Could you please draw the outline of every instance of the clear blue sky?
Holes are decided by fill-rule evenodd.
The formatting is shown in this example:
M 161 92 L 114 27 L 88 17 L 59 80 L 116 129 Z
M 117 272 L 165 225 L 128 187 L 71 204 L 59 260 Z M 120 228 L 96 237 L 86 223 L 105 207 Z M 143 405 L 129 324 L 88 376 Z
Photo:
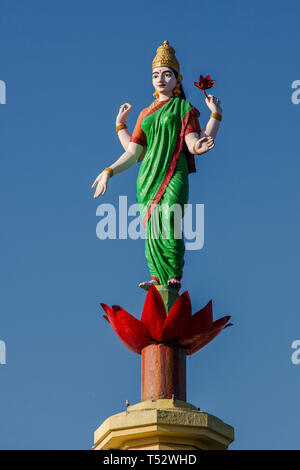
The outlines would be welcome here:
M 299 257 L 300 224 L 299 219 L 299 137 L 300 105 L 291 104 L 292 82 L 300 78 L 298 55 L 300 7 L 299 1 L 221 1 L 123 2 L 76 1 L 0 0 L 0 79 L 7 83 L 7 104 L 0 106 L 1 268 L 0 337 L 7 345 L 7 365 L 0 365 L 0 449 L 91 449 L 94 431 L 106 417 L 124 410 L 126 398 L 132 404 L 140 401 L 140 357 L 125 349 L 103 318 L 99 303 L 119 304 L 139 318 L 146 295 L 136 285 L 148 277 L 143 240 L 99 240 L 96 236 L 96 208 L 100 202 L 117 204 L 119 195 L 128 195 L 129 204 L 136 202 L 135 187 L 138 165 L 113 179 L 103 200 L 93 200 L 90 185 L 99 172 L 123 153 L 115 132 L 115 117 L 120 105 L 127 100 L 133 107 L 128 123 L 131 130 L 141 109 L 152 103 L 151 64 L 157 47 L 166 39 L 176 48 L 188 100 L 201 111 L 200 123 L 203 127 L 210 116 L 202 95 L 192 84 L 201 74 L 209 74 L 217 81 L 213 93 L 222 100 L 224 117 L 214 150 L 197 161 L 197 173 L 190 176 L 190 202 L 205 204 L 205 243 L 203 249 L 186 253 L 183 288 L 190 291 L 194 313 L 212 298 L 215 318 L 231 313 L 234 326 L 188 360 L 188 401 L 234 426 L 237 437 L 231 449 L 299 449 L 299 407 L 300 367 L 291 363 L 291 342 L 300 338 Z

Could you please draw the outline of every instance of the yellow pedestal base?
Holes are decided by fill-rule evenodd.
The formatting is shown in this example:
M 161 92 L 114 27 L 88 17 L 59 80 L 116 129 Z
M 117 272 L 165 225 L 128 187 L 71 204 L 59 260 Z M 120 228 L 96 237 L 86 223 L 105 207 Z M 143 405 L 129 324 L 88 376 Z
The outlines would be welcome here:
M 93 450 L 109 450 L 113 449 L 130 450 L 209 450 L 226 449 L 234 439 L 234 429 L 214 416 L 201 411 L 192 405 L 182 401 L 169 399 L 154 400 L 146 401 L 128 407 L 126 411 L 112 416 L 105 420 L 101 426 L 95 432 Z

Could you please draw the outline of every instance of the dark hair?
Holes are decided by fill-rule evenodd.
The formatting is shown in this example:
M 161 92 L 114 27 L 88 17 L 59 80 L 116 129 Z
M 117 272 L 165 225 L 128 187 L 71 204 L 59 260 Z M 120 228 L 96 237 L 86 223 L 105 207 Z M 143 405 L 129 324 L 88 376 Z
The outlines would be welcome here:
M 181 94 L 178 96 L 184 99 L 186 99 L 186 96 L 183 89 L 182 85 L 180 83 L 179 88 L 180 92 L 181 90 Z M 177 80 L 178 76 L 178 72 L 177 72 L 171 67 L 169 67 L 173 72 Z

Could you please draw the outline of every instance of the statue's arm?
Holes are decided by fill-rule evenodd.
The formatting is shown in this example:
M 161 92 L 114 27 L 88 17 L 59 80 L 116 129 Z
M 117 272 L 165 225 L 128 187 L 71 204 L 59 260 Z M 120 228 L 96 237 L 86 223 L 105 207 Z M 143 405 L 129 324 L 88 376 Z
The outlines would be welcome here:
M 118 136 L 121 143 L 125 151 L 127 150 L 130 142 L 131 136 L 131 135 L 127 128 L 126 129 L 122 129 L 118 132 Z M 138 162 L 142 161 L 145 155 L 147 148 L 148 147 L 142 146 L 142 151 L 140 155 L 136 161 Z
M 214 146 L 214 140 L 217 134 L 221 120 L 211 116 L 207 124 L 203 130 L 198 133 L 190 133 L 185 136 L 185 141 L 187 146 L 190 153 L 195 154 L 203 154 L 211 150 Z M 222 109 L 220 105 L 221 101 L 212 95 L 208 95 L 208 98 L 206 98 L 206 103 L 208 107 L 212 113 L 217 113 L 219 118 L 222 116 Z
M 119 112 L 116 119 L 116 127 L 121 124 L 126 124 L 127 119 L 129 113 L 132 108 L 132 106 L 128 103 L 124 103 L 126 104 L 121 105 Z M 122 146 L 123 146 L 125 152 L 128 148 L 129 142 L 130 144 L 131 135 L 127 128 L 123 128 L 118 131 L 118 137 Z M 146 147 L 143 147 L 143 149 L 139 158 L 135 161 L 139 162 L 143 159 L 146 152 Z
M 220 124 L 220 120 L 214 119 L 216 118 L 211 117 L 207 123 L 205 127 L 200 133 L 200 137 L 206 137 L 211 136 L 214 140 L 216 136 L 217 135 Z
M 131 135 L 127 128 L 125 128 L 118 131 L 118 137 L 122 146 L 123 146 L 124 150 L 126 151 L 128 147 L 130 141 Z
M 114 174 L 117 174 L 124 171 L 129 168 L 137 161 L 141 154 L 144 148 L 143 146 L 133 142 L 129 142 L 127 149 L 121 156 L 120 158 L 113 163 L 110 167 L 113 170 Z
M 216 117 L 210 117 L 210 118 L 204 129 L 200 132 L 200 137 L 206 137 L 211 136 L 214 140 L 216 136 L 217 135 L 221 120 L 214 118 Z M 221 105 L 220 107 L 221 102 L 219 99 L 212 95 L 208 95 L 208 98 L 205 100 L 208 107 L 212 113 L 216 113 L 222 116 L 222 110 Z
M 199 134 L 197 133 L 190 133 L 185 136 L 185 142 L 187 146 L 190 153 L 193 154 L 203 154 L 207 152 L 213 148 L 214 146 L 214 140 L 211 136 L 207 136 L 199 138 Z
M 121 157 L 108 167 L 113 171 L 113 175 L 117 174 L 126 170 L 132 166 L 137 160 L 140 157 L 143 150 L 143 146 L 132 142 L 128 144 L 127 150 L 120 156 Z M 110 178 L 110 172 L 107 170 L 103 170 L 97 177 L 93 183 L 92 188 L 96 187 L 94 198 L 96 198 L 100 195 L 104 195 L 106 191 L 108 182 Z

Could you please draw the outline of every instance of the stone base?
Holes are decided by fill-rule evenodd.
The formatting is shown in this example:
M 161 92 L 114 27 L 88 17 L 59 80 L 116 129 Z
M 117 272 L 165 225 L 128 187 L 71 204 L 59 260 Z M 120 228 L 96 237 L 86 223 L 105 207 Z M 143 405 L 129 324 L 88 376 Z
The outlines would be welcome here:
M 93 450 L 110 450 L 114 449 L 129 450 L 225 450 L 234 439 L 234 429 L 214 416 L 201 411 L 192 405 L 183 401 L 167 399 L 145 401 L 128 407 L 126 411 L 112 416 L 105 420 L 101 426 L 95 432 Z

